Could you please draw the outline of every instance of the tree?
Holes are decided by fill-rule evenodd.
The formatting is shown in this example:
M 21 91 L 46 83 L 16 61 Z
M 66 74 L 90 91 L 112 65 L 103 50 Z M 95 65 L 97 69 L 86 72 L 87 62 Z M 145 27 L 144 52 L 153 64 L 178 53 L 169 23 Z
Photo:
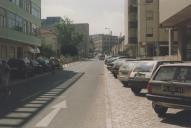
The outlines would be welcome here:
M 65 17 L 67 18 L 64 18 L 62 22 L 57 25 L 56 28 L 58 35 L 58 41 L 61 45 L 61 53 L 64 55 L 77 56 L 79 52 L 78 49 L 78 48 L 80 44 L 83 40 L 83 35 L 80 33 L 76 32 L 73 26 L 72 27 L 72 22 L 69 18 Z
M 48 45 L 44 43 L 43 42 L 40 48 L 41 54 L 41 55 L 47 57 L 55 56 L 57 54 L 51 49 L 51 45 Z

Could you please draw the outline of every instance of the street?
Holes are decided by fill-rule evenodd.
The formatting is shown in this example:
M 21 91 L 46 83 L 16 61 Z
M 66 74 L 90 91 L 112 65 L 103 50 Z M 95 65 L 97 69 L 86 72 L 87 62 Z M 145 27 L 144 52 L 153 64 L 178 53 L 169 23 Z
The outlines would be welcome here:
M 163 119 L 158 117 L 157 116 L 151 106 L 151 102 L 145 98 L 146 89 L 144 90 L 140 96 L 134 96 L 130 89 L 123 87 L 119 80 L 115 79 L 111 73 L 106 68 L 103 61 L 95 59 L 91 60 L 76 62 L 66 66 L 63 71 L 60 71 L 54 74 L 47 74 L 43 76 L 28 80 L 12 87 L 12 95 L 1 101 L 0 112 L 0 128 L 160 128 L 170 128 L 191 127 L 191 111 L 182 111 L 173 109 L 169 109 L 167 116 Z

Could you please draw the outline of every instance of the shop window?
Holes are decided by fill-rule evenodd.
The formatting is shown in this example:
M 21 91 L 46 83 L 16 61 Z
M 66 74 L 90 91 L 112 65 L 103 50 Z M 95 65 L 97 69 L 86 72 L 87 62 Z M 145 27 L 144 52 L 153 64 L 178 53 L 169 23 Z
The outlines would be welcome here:
M 153 37 L 153 28 L 147 28 L 146 31 L 146 37 Z

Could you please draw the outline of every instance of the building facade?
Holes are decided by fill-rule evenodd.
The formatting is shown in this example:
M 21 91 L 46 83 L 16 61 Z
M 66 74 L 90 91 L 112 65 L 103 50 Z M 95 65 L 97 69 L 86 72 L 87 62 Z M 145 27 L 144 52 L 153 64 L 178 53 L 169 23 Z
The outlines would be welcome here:
M 169 54 L 169 46 L 168 39 L 169 41 L 168 35 L 169 31 L 165 28 L 161 28 L 159 20 L 160 20 L 159 4 L 159 0 L 125 0 L 125 6 L 126 4 L 125 11 L 125 34 L 125 42 L 126 46 L 129 56 L 134 57 L 149 57 L 164 56 L 168 56 Z M 174 44 L 172 47 L 172 53 L 174 54 L 178 51 L 176 50 L 177 46 L 177 35 L 175 32 L 174 37 Z
M 91 37 L 90 37 L 94 44 L 95 52 L 100 53 L 111 54 L 112 48 L 114 45 L 118 44 L 119 40 L 118 36 L 107 35 L 101 34 L 97 34 L 95 35 L 91 35 Z
M 127 49 L 129 56 L 133 57 L 137 56 L 138 37 L 137 30 L 138 32 L 138 17 L 137 19 L 138 11 L 138 3 L 137 5 L 138 0 L 125 0 L 125 14 L 124 12 L 125 16 L 125 40 L 124 44 L 126 45 L 126 49 Z
M 160 0 L 160 23 L 161 27 L 165 28 L 169 30 L 169 52 L 171 53 L 172 46 L 174 45 L 175 34 L 177 33 L 177 37 L 178 45 L 177 49 L 178 51 L 177 56 L 178 56 L 180 60 L 186 60 L 190 61 L 191 59 L 191 17 L 190 13 L 191 11 L 191 0 L 172 0 L 174 1 L 166 0 Z
M 168 32 L 166 29 L 162 28 L 160 28 L 159 23 L 159 0 L 138 0 L 138 56 L 141 57 L 145 57 L 164 56 L 168 55 Z
M 41 41 L 39 37 L 38 36 L 38 29 L 40 28 L 41 24 L 41 1 L 39 0 L 1 0 L 0 3 L 0 58 L 4 59 L 15 58 L 22 58 L 26 56 L 31 57 L 34 52 L 37 47 L 41 45 Z

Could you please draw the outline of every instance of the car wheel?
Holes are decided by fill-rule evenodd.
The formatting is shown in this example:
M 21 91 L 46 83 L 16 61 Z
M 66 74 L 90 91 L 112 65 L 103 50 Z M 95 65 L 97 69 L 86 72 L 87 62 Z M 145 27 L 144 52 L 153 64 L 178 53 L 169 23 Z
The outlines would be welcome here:
M 131 88 L 132 92 L 136 95 L 139 95 L 141 91 L 141 88 Z
M 159 117 L 164 117 L 165 116 L 168 109 L 167 107 L 164 107 L 157 104 L 153 102 L 152 101 L 152 106 L 155 112 L 157 113 Z

